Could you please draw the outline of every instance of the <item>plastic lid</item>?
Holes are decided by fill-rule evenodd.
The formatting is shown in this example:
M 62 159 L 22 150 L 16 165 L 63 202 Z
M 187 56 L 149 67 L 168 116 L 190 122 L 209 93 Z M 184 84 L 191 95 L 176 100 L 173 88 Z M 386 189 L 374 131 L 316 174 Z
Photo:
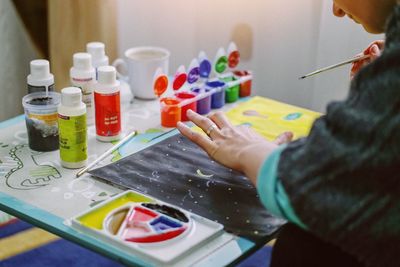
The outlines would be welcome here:
M 107 55 L 106 57 L 105 51 L 105 47 L 104 43 L 100 42 L 91 42 L 87 44 L 86 47 L 88 53 L 91 54 L 92 58 L 93 65 L 96 67 L 105 66 L 109 64 L 109 59 Z
M 61 90 L 61 101 L 62 105 L 72 107 L 76 107 L 81 105 L 82 99 L 82 94 L 81 89 L 80 89 L 77 87 L 67 87 Z
M 92 56 L 88 53 L 75 53 L 73 56 L 73 68 L 83 71 L 91 71 L 92 69 Z
M 115 84 L 116 82 L 116 71 L 115 67 L 111 66 L 102 66 L 98 68 L 98 82 L 101 84 Z
M 30 75 L 28 76 L 28 80 L 32 80 L 39 81 L 45 80 L 54 79 L 54 77 L 50 72 L 50 66 L 49 61 L 43 59 L 39 59 L 37 60 L 32 60 L 30 63 Z

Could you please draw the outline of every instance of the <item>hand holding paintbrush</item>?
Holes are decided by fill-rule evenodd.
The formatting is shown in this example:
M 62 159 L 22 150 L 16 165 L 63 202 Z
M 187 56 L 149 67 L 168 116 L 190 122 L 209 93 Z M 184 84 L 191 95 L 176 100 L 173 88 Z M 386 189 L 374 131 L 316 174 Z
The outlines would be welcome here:
M 384 42 L 383 40 L 379 40 L 370 44 L 367 49 L 366 49 L 360 54 L 355 57 L 339 63 L 326 67 L 310 73 L 299 78 L 300 79 L 304 79 L 311 76 L 342 66 L 352 63 L 354 63 L 353 64 L 350 75 L 352 79 L 356 73 L 361 69 L 361 67 L 380 56 L 382 50 L 383 50 L 384 46 Z

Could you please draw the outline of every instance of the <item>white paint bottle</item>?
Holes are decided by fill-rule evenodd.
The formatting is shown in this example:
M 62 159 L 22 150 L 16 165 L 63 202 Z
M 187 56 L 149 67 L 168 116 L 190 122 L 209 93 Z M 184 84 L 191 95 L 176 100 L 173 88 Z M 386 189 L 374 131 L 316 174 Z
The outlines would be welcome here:
M 108 66 L 109 64 L 109 59 L 107 55 L 105 53 L 105 47 L 104 43 L 100 42 L 89 42 L 91 43 L 87 43 L 86 47 L 87 53 L 91 54 L 92 58 L 92 64 L 96 71 L 96 79 L 98 79 L 98 68 L 102 66 Z
M 60 143 L 60 161 L 62 166 L 66 168 L 73 168 L 71 169 L 86 167 L 88 157 L 87 150 L 87 137 L 86 106 L 82 101 L 82 93 L 80 88 L 74 87 L 66 87 L 61 92 L 61 103 L 58 108 L 59 141 Z
M 94 116 L 93 93 L 93 85 L 95 81 L 96 77 L 96 73 L 94 68 L 92 65 L 92 56 L 88 53 L 75 53 L 73 56 L 73 66 L 70 70 L 70 74 L 71 80 L 72 85 L 81 89 L 82 93 L 82 101 L 86 104 L 87 110 L 87 125 L 94 125 Z
M 28 94 L 36 92 L 43 92 L 54 91 L 54 75 L 50 73 L 50 66 L 49 61 L 42 59 L 39 59 L 30 61 L 30 73 L 27 77 Z
M 121 115 L 120 92 L 120 82 L 116 80 L 116 71 L 114 67 L 110 66 L 103 66 L 98 68 L 98 81 L 94 87 L 95 114 L 96 136 L 99 141 L 108 142 L 119 140 L 121 133 Z

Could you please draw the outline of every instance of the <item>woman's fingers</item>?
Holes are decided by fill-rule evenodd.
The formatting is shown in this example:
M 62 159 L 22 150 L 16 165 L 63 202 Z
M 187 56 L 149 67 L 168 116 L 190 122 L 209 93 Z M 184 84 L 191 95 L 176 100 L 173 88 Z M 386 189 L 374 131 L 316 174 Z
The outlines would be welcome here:
M 204 150 L 212 157 L 215 153 L 217 148 L 213 141 L 211 140 L 207 137 L 203 135 L 193 131 L 183 123 L 178 121 L 177 126 L 178 130 L 182 133 L 181 134 L 188 138 L 190 140 L 198 145 Z
M 233 126 L 229 121 L 226 116 L 225 116 L 223 112 L 219 111 L 210 115 L 209 118 L 211 120 L 221 129 L 226 128 L 232 128 Z
M 204 116 L 202 116 L 191 110 L 187 110 L 187 117 L 194 123 L 204 131 L 210 138 L 214 139 L 222 136 L 220 130 L 216 124 L 208 118 Z
M 357 73 L 361 68 L 370 63 L 381 55 L 382 51 L 384 48 L 384 41 L 382 40 L 378 40 L 373 42 L 363 51 L 364 52 L 359 54 L 356 56 L 370 55 L 370 57 L 364 60 L 356 61 L 358 62 L 353 63 L 350 74 L 351 78 L 352 79 Z
M 285 132 L 281 134 L 275 139 L 274 143 L 278 145 L 279 145 L 291 142 L 293 138 L 293 133 L 291 132 Z

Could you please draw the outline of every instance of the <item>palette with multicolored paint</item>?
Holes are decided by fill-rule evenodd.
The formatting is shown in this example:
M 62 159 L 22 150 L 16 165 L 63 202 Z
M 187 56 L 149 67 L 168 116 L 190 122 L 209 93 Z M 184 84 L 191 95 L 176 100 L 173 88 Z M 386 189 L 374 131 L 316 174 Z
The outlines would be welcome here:
M 109 242 L 126 251 L 137 254 L 156 264 L 172 264 L 187 256 L 189 252 L 197 249 L 224 233 L 222 225 L 192 213 L 180 209 L 168 204 L 134 191 L 127 191 L 79 215 L 68 221 L 68 224 L 80 231 Z

